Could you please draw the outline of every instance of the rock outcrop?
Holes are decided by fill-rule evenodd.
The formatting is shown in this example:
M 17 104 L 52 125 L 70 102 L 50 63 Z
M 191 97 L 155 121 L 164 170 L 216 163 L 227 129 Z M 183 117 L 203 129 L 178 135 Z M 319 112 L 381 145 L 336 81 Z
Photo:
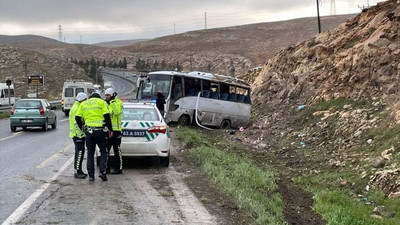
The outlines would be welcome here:
M 254 102 L 267 101 L 274 101 L 275 103 L 292 102 L 310 103 L 342 97 L 353 98 L 353 99 L 377 97 L 400 92 L 400 4 L 395 0 L 380 3 L 374 7 L 365 10 L 360 14 L 337 27 L 322 33 L 308 41 L 293 45 L 281 51 L 265 65 L 263 70 L 253 83 L 253 96 Z

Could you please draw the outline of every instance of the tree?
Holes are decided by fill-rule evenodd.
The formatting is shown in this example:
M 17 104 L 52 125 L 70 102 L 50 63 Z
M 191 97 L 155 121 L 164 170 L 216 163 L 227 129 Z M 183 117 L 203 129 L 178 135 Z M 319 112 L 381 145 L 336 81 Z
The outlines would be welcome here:
M 180 66 L 179 61 L 177 61 L 176 64 L 175 70 L 177 71 L 181 71 L 182 69 L 181 64 Z
M 118 67 L 119 68 L 123 68 L 123 62 L 120 60 L 119 60 L 117 68 Z
M 113 62 L 110 61 L 108 65 L 109 68 L 113 68 L 113 64 L 114 66 Z
M 122 68 L 125 68 L 126 70 L 127 66 L 127 61 L 126 57 L 124 57 L 122 63 Z
M 165 60 L 163 59 L 161 63 L 161 68 L 159 69 L 163 70 L 167 70 L 167 65 Z
M 153 70 L 159 70 L 159 64 L 157 60 L 156 60 L 153 65 Z
M 105 59 L 103 59 L 103 61 L 101 65 L 105 68 L 106 66 L 107 68 L 107 65 Z

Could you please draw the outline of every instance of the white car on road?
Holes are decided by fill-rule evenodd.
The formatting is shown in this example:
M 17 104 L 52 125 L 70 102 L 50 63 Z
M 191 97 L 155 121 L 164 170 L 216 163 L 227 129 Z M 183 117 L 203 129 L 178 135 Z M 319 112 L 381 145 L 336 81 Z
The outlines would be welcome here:
M 122 119 L 122 136 L 121 149 L 123 157 L 144 157 L 149 156 L 153 157 L 155 156 L 160 158 L 160 164 L 165 167 L 169 167 L 170 145 L 170 131 L 164 119 L 157 108 L 154 103 L 123 103 L 124 109 Z

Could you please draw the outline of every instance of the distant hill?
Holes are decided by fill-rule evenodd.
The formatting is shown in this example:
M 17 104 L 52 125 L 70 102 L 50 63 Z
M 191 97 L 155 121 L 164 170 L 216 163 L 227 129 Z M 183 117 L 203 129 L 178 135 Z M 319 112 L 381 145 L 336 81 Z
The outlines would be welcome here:
M 281 50 L 289 46 L 312 38 L 318 33 L 317 18 L 303 18 L 292 20 L 276 22 L 261 23 L 229 27 L 194 31 L 148 40 L 129 40 L 137 42 L 128 46 L 118 47 L 100 47 L 115 45 L 126 44 L 130 41 L 116 41 L 91 45 L 83 44 L 67 44 L 51 39 L 33 35 L 15 36 L 1 36 L 0 42 L 25 49 L 33 49 L 47 55 L 67 59 L 73 58 L 86 60 L 93 57 L 97 60 L 116 61 L 126 58 L 129 63 L 135 63 L 139 57 L 145 60 L 148 65 L 154 67 L 155 61 L 160 66 L 164 62 L 169 65 L 179 64 L 186 71 L 199 70 L 231 75 L 244 75 L 249 69 L 263 64 Z M 330 29 L 346 21 L 351 15 L 321 17 L 323 31 Z
M 106 42 L 102 42 L 93 44 L 93 45 L 103 47 L 113 48 L 127 46 L 133 45 L 138 43 L 150 40 L 151 39 L 135 39 L 133 40 L 119 40 Z
M 33 35 L 0 35 L 0 44 L 4 44 L 11 45 L 15 47 L 27 49 L 41 49 L 56 48 L 60 48 L 70 45 L 53 39 L 41 36 Z
M 302 18 L 285 21 L 261 23 L 229 27 L 193 31 L 180 34 L 162 37 L 143 42 L 130 46 L 118 48 L 133 53 L 145 59 L 155 60 L 177 61 L 187 70 L 196 69 L 227 74 L 244 74 L 251 68 L 256 66 L 265 64 L 267 60 L 271 58 L 279 51 L 293 44 L 310 39 L 318 34 L 317 18 Z M 345 21 L 355 15 L 341 15 L 333 16 L 321 17 L 322 28 L 324 31 L 337 26 Z

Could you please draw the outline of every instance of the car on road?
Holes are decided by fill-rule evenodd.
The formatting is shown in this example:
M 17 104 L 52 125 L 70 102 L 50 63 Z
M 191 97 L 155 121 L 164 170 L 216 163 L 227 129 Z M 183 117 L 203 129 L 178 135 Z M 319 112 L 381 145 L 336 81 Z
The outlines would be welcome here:
M 160 165 L 168 168 L 170 160 L 170 132 L 169 127 L 154 103 L 132 103 L 124 102 L 123 105 L 124 109 L 122 117 L 122 134 L 121 149 L 123 157 L 158 157 L 160 160 Z
M 10 109 L 10 128 L 12 132 L 16 131 L 17 127 L 21 127 L 22 129 L 26 130 L 27 127 L 41 127 L 43 131 L 47 131 L 50 124 L 52 129 L 56 129 L 57 125 L 57 118 L 55 112 L 54 113 L 55 106 L 51 106 L 46 99 L 22 99 L 15 102 L 14 106 Z

